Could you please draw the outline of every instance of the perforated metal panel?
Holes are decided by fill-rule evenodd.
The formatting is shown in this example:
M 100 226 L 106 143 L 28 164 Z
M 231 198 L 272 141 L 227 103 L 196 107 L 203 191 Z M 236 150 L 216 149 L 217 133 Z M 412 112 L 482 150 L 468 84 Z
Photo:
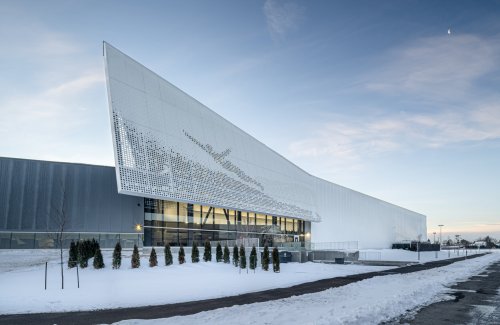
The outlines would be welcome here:
M 186 94 L 110 45 L 105 44 L 105 51 L 108 87 L 119 192 L 133 195 L 197 203 L 208 205 L 294 217 L 317 221 L 321 218 L 315 211 L 314 186 L 309 175 L 273 151 Z
M 300 218 L 311 221 L 319 221 L 323 217 L 327 222 L 315 227 L 314 232 L 324 241 L 355 240 L 367 234 L 368 242 L 381 246 L 387 246 L 390 241 L 415 238 L 426 231 L 425 216 L 351 190 L 310 175 L 212 111 L 168 82 L 116 49 L 104 43 L 110 111 L 112 125 L 118 186 L 120 193 L 250 211 Z

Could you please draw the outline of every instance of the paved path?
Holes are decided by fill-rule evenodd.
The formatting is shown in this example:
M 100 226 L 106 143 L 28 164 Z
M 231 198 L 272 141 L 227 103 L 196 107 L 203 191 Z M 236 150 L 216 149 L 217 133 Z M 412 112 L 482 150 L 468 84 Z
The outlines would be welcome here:
M 432 304 L 422 309 L 414 315 L 410 315 L 399 320 L 394 324 L 413 324 L 417 325 L 432 324 L 472 324 L 485 325 L 500 324 L 500 261 L 490 265 L 483 273 L 473 276 L 467 281 L 458 283 L 450 288 L 450 294 L 456 297 L 454 300 L 444 301 Z
M 24 314 L 0 316 L 0 324 L 20 324 L 24 325 L 31 324 L 94 324 L 111 323 L 128 319 L 153 319 L 184 315 L 188 315 L 219 308 L 287 298 L 296 295 L 318 292 L 334 287 L 338 287 L 377 276 L 382 276 L 390 274 L 401 274 L 415 272 L 448 265 L 465 259 L 464 257 L 413 265 L 379 272 L 373 272 L 320 280 L 301 284 L 286 288 L 280 288 L 228 297 L 156 306 L 103 310 L 83 312 L 54 313 Z M 471 259 L 482 255 L 474 255 L 467 258 Z

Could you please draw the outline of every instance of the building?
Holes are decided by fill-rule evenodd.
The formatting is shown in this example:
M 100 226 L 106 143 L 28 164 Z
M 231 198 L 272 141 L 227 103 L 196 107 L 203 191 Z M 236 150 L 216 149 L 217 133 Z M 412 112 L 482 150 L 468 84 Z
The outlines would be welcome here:
M 0 160 L 0 182 L 2 189 L 0 196 L 0 220 L 4 238 L 8 232 L 15 237 L 21 232 L 42 233 L 55 230 L 46 216 L 55 205 L 48 204 L 54 197 L 71 207 L 70 231 L 80 236 L 123 236 L 131 241 L 143 241 L 144 246 L 161 245 L 167 242 L 173 245 L 189 245 L 194 241 L 216 241 L 253 238 L 260 243 L 306 242 L 312 240 L 318 242 L 358 241 L 361 247 L 390 247 L 391 242 L 426 237 L 426 220 L 425 216 L 312 176 L 151 71 L 105 42 L 104 49 L 111 125 L 116 168 L 107 167 L 19 160 L 4 158 Z M 47 198 L 40 194 L 43 186 L 50 188 Z M 140 225 L 138 234 L 133 232 L 135 225 Z M 22 181 L 12 181 L 13 176 Z

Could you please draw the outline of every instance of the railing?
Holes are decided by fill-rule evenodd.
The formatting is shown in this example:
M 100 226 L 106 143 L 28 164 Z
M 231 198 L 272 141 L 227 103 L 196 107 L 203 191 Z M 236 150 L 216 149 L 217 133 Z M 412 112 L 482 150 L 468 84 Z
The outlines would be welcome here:
M 0 249 L 43 249 L 58 248 L 58 238 L 59 233 L 53 232 L 0 232 Z M 142 233 L 97 233 L 75 232 L 64 232 L 62 235 L 62 244 L 63 248 L 69 248 L 71 241 L 76 241 L 86 239 L 96 239 L 99 243 L 101 248 L 113 248 L 116 244 L 118 240 L 123 248 L 131 248 L 135 245 L 142 247 Z
M 364 251 L 366 252 L 359 252 L 359 260 L 372 261 L 380 261 L 381 259 L 381 252 L 372 251 L 374 252 L 368 251 L 369 252 Z
M 310 243 L 310 250 L 316 251 L 321 250 L 358 250 L 358 241 L 346 241 L 344 242 L 328 242 L 314 243 Z M 307 249 L 307 244 L 306 247 Z
M 306 249 L 305 246 L 306 243 L 304 242 L 281 242 L 279 243 L 275 243 L 275 246 L 279 248 L 279 250 L 292 251 L 301 251 Z
M 234 240 L 229 240 L 211 241 L 211 247 L 216 247 L 219 242 L 223 248 L 226 244 L 229 248 L 236 246 L 235 245 L 239 247 L 239 246 L 243 245 L 245 247 L 253 247 L 251 246 L 259 247 L 259 238 L 242 238 Z M 202 244 L 201 242 L 200 245 Z
M 328 251 L 351 250 L 358 250 L 358 241 L 348 241 L 346 242 L 323 242 L 319 243 L 303 242 L 290 242 L 276 243 L 275 245 L 280 248 L 280 250 L 298 251 L 302 250 L 311 251 Z

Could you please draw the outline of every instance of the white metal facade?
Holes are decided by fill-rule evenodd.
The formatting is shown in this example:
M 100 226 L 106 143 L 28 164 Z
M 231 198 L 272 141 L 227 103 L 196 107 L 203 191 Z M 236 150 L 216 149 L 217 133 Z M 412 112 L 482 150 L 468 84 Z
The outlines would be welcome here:
M 165 80 L 105 42 L 104 46 L 108 91 L 118 187 L 119 193 L 169 200 L 194 203 L 261 213 L 299 218 L 311 221 L 323 221 L 313 227 L 314 240 L 331 241 L 352 240 L 367 227 L 378 232 L 375 246 L 384 245 L 390 241 L 415 238 L 419 234 L 426 235 L 425 216 L 412 212 L 315 177 L 307 173 Z

